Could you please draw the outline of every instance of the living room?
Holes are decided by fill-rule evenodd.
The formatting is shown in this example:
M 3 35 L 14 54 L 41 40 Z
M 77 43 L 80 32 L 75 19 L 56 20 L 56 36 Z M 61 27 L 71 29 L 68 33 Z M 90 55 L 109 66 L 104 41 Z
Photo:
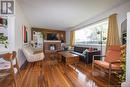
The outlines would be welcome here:
M 130 2 L 129 0 L 102 0 L 98 1 L 80 0 L 62 0 L 58 1 L 44 0 L 31 0 L 33 1 L 25 0 L 14 0 L 6 1 L 2 0 L 0 3 L 1 9 L 5 10 L 1 11 L 0 16 L 0 87 L 22 87 L 38 87 L 36 86 L 45 87 L 116 87 L 129 87 L 130 78 L 129 53 L 129 47 L 130 40 L 129 36 L 130 10 L 129 6 Z M 117 69 L 117 64 L 115 69 L 113 62 L 114 59 L 118 60 L 116 63 L 120 62 L 120 68 L 122 69 Z M 5 8 L 2 6 L 7 5 L 7 7 L 10 3 L 13 7 L 13 11 L 11 8 L 10 11 L 3 9 Z M 119 58 L 114 58 L 118 56 L 126 58 L 120 61 Z M 13 67 L 12 60 L 15 59 L 16 65 L 14 66 Z M 102 59 L 96 55 L 106 55 Z M 14 67 L 17 69 L 15 73 Z M 119 51 L 120 49 L 120 53 L 115 51 Z M 124 50 L 122 54 L 122 49 Z M 109 62 L 112 60 L 111 64 Z M 123 63 L 125 65 L 122 67 Z M 7 13 L 12 12 L 13 13 Z M 113 49 L 114 47 L 114 53 Z M 102 62 L 99 61 L 102 60 Z

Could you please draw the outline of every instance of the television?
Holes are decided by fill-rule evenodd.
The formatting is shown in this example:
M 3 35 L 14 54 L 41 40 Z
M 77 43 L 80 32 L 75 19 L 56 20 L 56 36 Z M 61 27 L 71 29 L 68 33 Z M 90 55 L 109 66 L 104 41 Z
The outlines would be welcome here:
M 47 33 L 47 40 L 58 40 L 57 35 L 57 33 Z

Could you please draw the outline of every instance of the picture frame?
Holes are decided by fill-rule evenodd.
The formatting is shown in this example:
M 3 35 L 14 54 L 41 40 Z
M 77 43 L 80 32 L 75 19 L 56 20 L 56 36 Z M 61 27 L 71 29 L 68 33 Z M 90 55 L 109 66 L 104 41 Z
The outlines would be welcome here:
M 24 25 L 23 24 L 22 29 L 23 41 L 24 45 L 26 43 L 28 43 L 28 30 L 26 26 Z

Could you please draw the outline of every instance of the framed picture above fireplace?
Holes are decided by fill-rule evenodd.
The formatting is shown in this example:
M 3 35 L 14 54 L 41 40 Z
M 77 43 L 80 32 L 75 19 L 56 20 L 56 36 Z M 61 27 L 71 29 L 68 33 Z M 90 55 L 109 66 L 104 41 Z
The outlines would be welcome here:
M 57 37 L 57 33 L 47 33 L 47 40 L 58 40 L 59 37 Z

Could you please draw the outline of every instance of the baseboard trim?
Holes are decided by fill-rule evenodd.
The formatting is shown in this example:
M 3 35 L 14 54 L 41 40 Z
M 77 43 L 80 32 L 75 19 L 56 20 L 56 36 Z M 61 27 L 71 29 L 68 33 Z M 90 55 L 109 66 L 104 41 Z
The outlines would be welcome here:
M 22 65 L 20 68 L 20 71 L 22 69 L 28 64 L 27 59 Z

